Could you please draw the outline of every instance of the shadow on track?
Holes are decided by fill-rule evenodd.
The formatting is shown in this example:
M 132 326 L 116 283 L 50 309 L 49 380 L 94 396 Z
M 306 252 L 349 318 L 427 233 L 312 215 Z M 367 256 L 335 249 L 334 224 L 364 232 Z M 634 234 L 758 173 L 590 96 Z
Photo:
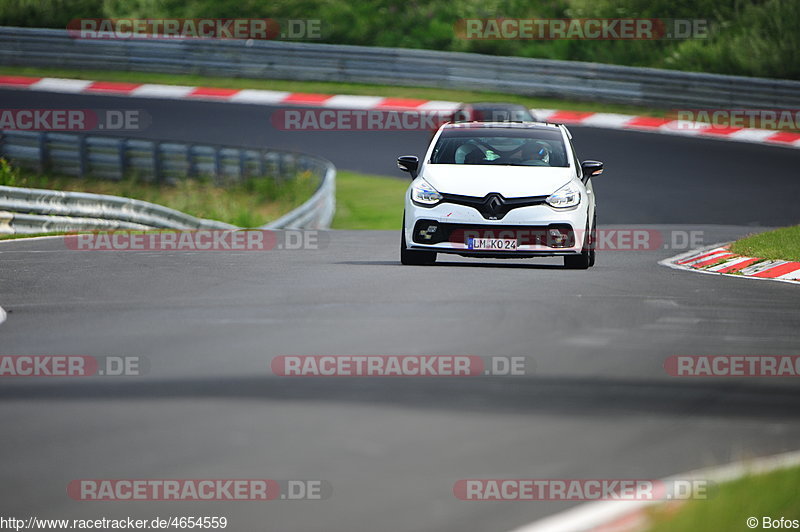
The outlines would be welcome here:
M 7 383 L 0 391 L 0 400 L 159 400 L 176 398 L 251 400 L 361 404 L 376 404 L 419 409 L 523 414 L 587 416 L 591 417 L 624 415 L 743 418 L 800 418 L 800 391 L 794 388 L 764 385 L 753 381 L 725 382 L 696 381 L 687 383 L 665 380 L 626 380 L 602 378 L 509 377 L 427 378 L 378 378 L 241 376 L 237 377 L 147 380 L 134 377 L 89 377 L 70 381 L 34 381 Z
M 515 263 L 489 262 L 477 262 L 478 259 L 472 259 L 476 262 L 450 262 L 438 261 L 431 265 L 417 266 L 420 267 L 460 267 L 483 268 L 500 268 L 523 269 L 534 269 L 561 270 L 565 269 L 563 265 L 530 263 L 531 264 Z M 352 265 L 363 266 L 367 265 L 396 266 L 403 266 L 398 259 L 397 261 L 342 261 L 334 263 L 341 265 Z M 510 260 L 522 260 L 520 259 L 507 259 Z

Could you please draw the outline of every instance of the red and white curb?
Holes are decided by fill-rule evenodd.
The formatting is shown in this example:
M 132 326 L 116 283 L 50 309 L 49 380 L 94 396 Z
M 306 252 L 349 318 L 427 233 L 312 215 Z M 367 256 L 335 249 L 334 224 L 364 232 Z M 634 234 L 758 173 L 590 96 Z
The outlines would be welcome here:
M 694 250 L 660 261 L 659 264 L 675 269 L 694 271 L 704 273 L 765 280 L 772 280 L 800 284 L 800 262 L 796 262 L 781 260 L 772 260 L 743 256 L 730 252 L 729 247 L 730 243 L 718 244 L 697 250 Z
M 352 109 L 397 110 L 421 110 L 444 111 L 455 109 L 460 103 L 444 101 L 370 96 L 320 94 L 265 90 L 197 87 L 189 86 L 132 83 L 56 78 L 40 78 L 16 76 L 0 76 L 0 87 L 27 90 L 67 93 L 94 94 L 148 98 L 194 100 L 274 105 L 282 105 Z
M 17 89 L 66 93 L 99 94 L 150 98 L 195 100 L 240 103 L 350 109 L 452 111 L 458 106 L 460 102 L 372 96 L 319 94 L 268 90 L 217 88 L 171 85 L 100 81 L 42 77 L 8 76 L 0 75 L 0 87 Z M 800 148 L 800 133 L 748 128 L 719 128 L 703 123 L 644 116 L 545 109 L 531 109 L 539 120 L 573 125 L 708 138 Z
M 557 123 L 611 129 L 631 130 L 647 132 L 734 141 L 766 144 L 800 148 L 800 133 L 750 128 L 722 128 L 706 123 L 655 117 L 605 113 L 584 112 L 544 109 L 532 109 L 538 119 Z
M 611 500 L 586 503 L 514 530 L 511 532 L 643 532 L 652 524 L 648 510 L 657 505 L 679 505 L 681 502 L 656 500 L 618 501 Z M 734 481 L 748 475 L 759 475 L 800 465 L 800 450 L 758 459 L 738 462 L 722 466 L 702 469 L 663 479 L 664 483 L 689 480 L 703 480 L 719 484 Z

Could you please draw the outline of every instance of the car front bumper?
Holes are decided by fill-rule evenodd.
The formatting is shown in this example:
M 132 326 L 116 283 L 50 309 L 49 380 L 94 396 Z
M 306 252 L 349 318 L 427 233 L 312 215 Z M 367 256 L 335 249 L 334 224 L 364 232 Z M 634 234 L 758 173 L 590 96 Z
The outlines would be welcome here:
M 584 201 L 572 209 L 555 209 L 545 204 L 517 208 L 510 211 L 500 220 L 487 220 L 476 208 L 444 202 L 431 207 L 424 207 L 413 203 L 407 196 L 405 208 L 405 238 L 409 249 L 425 250 L 471 256 L 520 258 L 525 257 L 564 255 L 574 255 L 582 252 L 585 230 L 588 226 L 587 206 Z M 517 250 L 470 250 L 470 238 L 517 239 Z M 563 236 L 556 237 L 554 231 Z

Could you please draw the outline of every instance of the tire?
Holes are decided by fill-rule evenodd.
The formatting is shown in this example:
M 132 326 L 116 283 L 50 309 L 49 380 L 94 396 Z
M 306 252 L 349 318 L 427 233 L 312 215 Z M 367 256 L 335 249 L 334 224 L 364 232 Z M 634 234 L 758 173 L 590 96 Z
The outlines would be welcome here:
M 587 269 L 595 264 L 595 254 L 594 245 L 595 239 L 594 235 L 596 228 L 594 225 L 591 230 L 587 230 L 585 235 L 581 253 L 578 255 L 572 255 L 564 256 L 564 267 L 567 269 Z
M 589 266 L 592 267 L 595 265 L 596 259 L 597 232 L 596 213 L 593 218 L 592 227 L 591 231 L 589 234 L 590 239 L 589 246 Z
M 590 257 L 590 253 L 588 249 L 584 249 L 579 255 L 564 256 L 564 267 L 567 269 L 589 269 L 591 260 Z
M 400 252 L 401 263 L 404 265 L 426 265 L 435 263 L 438 253 L 429 251 L 409 250 L 407 249 L 405 235 L 405 222 L 403 222 L 403 226 L 401 239 Z

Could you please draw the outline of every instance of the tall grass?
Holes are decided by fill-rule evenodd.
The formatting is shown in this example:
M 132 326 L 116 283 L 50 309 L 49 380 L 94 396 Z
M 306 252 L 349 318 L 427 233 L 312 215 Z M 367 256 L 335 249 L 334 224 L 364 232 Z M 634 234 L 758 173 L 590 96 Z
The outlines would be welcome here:
M 18 186 L 19 178 L 19 170 L 11 166 L 7 160 L 0 158 L 0 186 Z
M 309 172 L 298 173 L 295 178 L 278 181 L 270 178 L 252 178 L 240 183 L 221 187 L 206 179 L 183 179 L 174 184 L 158 184 L 144 181 L 133 176 L 117 181 L 90 178 L 86 179 L 48 174 L 44 175 L 13 168 L 4 160 L 0 158 L 0 185 L 107 194 L 131 198 L 166 206 L 194 216 L 227 222 L 240 227 L 257 227 L 275 219 L 301 204 L 312 195 L 319 183 L 318 178 Z

